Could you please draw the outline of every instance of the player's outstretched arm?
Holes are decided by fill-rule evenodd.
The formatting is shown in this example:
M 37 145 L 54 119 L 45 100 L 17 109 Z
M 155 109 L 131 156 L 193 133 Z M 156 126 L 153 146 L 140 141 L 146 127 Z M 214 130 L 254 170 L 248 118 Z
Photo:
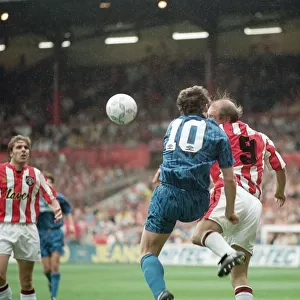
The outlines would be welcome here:
M 236 225 L 239 221 L 238 217 L 235 213 L 234 211 L 235 207 L 236 189 L 236 179 L 232 167 L 228 168 L 223 168 L 221 169 L 223 174 L 224 187 L 224 191 L 226 196 L 226 210 L 225 215 L 230 222 Z
M 284 168 L 280 170 L 277 170 L 276 172 L 276 176 L 277 186 L 275 196 L 277 202 L 279 203 L 280 207 L 283 206 L 286 200 L 285 192 L 286 180 L 286 169 Z

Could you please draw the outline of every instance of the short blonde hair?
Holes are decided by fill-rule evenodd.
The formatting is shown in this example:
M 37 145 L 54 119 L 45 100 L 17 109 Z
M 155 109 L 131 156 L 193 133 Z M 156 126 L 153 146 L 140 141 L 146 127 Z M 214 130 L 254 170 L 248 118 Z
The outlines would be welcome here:
M 222 101 L 222 104 L 219 109 L 219 118 L 222 120 L 229 118 L 231 123 L 238 122 L 236 121 L 240 120 L 243 114 L 243 110 L 242 106 L 237 104 L 235 100 L 231 98 L 229 93 L 225 91 L 222 95 L 220 91 L 218 91 L 215 98 L 211 104 L 215 102 Z
M 31 150 L 31 139 L 29 137 L 21 136 L 23 135 L 19 135 L 12 137 L 12 138 L 8 144 L 8 154 L 10 154 L 12 152 L 13 148 L 14 147 L 16 142 L 20 141 L 24 141 L 26 143 L 30 150 Z

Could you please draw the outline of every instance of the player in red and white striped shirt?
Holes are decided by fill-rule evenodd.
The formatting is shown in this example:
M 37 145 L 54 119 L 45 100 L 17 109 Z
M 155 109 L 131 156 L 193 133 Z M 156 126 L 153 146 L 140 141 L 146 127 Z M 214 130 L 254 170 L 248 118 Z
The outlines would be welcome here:
M 19 269 L 21 290 L 20 300 L 36 300 L 35 292 L 32 283 L 32 276 L 35 261 L 40 261 L 40 242 L 36 224 L 39 213 L 39 197 L 41 193 L 54 212 L 56 221 L 59 221 L 62 217 L 61 209 L 59 203 L 56 199 L 56 192 L 49 186 L 40 170 L 27 165 L 30 154 L 31 142 L 29 138 L 18 135 L 12 138 L 8 145 L 8 150 L 10 158 L 10 163 L 6 163 L 0 164 L 0 300 L 7 300 L 12 299 L 12 293 L 10 288 L 6 282 L 6 272 L 10 255 L 14 252 L 14 258 L 17 260 Z
M 271 170 L 280 171 L 285 167 L 285 163 L 276 149 L 272 141 L 264 134 L 251 129 L 248 125 L 238 120 L 233 123 L 227 122 L 219 125 L 226 133 L 229 138 L 235 161 L 234 170 L 237 180 L 237 184 L 256 197 L 260 199 L 262 178 L 265 165 Z M 211 176 L 215 187 L 223 187 L 223 181 L 220 169 L 217 163 L 211 168 Z
M 251 129 L 248 125 L 239 120 L 242 114 L 242 109 L 234 104 L 230 99 L 221 99 L 212 103 L 208 111 L 208 116 L 214 118 L 215 120 L 226 133 L 229 138 L 235 160 L 234 171 L 237 181 L 235 208 L 239 221 L 235 226 L 226 219 L 227 214 L 226 209 L 226 196 L 224 190 L 224 184 L 219 167 L 216 163 L 211 170 L 211 175 L 214 185 L 211 195 L 211 201 L 209 210 L 201 221 L 197 224 L 193 239 L 196 244 L 208 247 L 221 257 L 228 255 L 235 250 L 244 252 L 246 256 L 246 260 L 244 265 L 237 266 L 231 270 L 231 276 L 232 284 L 235 290 L 235 296 L 236 300 L 253 300 L 253 292 L 248 282 L 247 275 L 249 263 L 252 253 L 257 230 L 261 216 L 262 206 L 259 200 L 261 193 L 261 185 L 263 173 L 265 165 L 276 172 L 277 184 L 277 188 L 275 196 L 280 206 L 284 204 L 286 199 L 285 194 L 285 185 L 286 181 L 285 164 L 283 160 L 277 151 L 272 141 L 264 134 Z M 224 236 L 226 243 L 220 234 Z

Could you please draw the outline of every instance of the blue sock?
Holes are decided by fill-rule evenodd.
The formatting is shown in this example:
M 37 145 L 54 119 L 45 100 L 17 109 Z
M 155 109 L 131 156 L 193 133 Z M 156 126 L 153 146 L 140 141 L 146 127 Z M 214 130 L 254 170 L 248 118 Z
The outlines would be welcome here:
M 49 282 L 50 284 L 51 282 L 51 274 L 49 271 L 48 273 L 44 273 Z
M 61 275 L 59 274 L 61 273 L 57 273 L 53 272 L 51 274 L 51 297 L 57 297 L 58 289 Z
M 46 277 L 48 280 L 48 287 L 50 291 L 51 294 L 51 272 L 47 272 L 49 273 L 44 273 Z
M 166 289 L 166 287 L 164 279 L 164 269 L 157 256 L 156 256 L 152 254 L 147 254 L 142 258 L 141 263 L 141 267 L 144 274 L 145 279 L 151 290 L 156 300 L 160 293 Z

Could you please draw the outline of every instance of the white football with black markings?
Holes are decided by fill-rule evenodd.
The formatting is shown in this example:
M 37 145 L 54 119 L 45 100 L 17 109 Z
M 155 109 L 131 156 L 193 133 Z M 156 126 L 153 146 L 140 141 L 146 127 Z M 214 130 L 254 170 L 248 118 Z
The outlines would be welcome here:
M 130 96 L 126 94 L 116 94 L 109 99 L 106 105 L 106 113 L 110 120 L 119 125 L 125 125 L 131 123 L 135 118 L 137 114 L 137 105 L 134 99 Z

